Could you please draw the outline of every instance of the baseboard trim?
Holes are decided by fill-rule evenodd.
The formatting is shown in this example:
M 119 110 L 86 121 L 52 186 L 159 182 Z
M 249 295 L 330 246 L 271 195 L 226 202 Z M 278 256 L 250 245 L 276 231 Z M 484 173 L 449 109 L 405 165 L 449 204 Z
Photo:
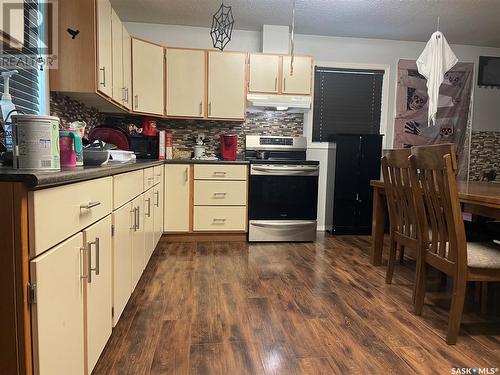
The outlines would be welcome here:
M 210 242 L 241 242 L 247 240 L 247 233 L 184 233 L 168 234 L 164 233 L 161 240 L 167 242 Z

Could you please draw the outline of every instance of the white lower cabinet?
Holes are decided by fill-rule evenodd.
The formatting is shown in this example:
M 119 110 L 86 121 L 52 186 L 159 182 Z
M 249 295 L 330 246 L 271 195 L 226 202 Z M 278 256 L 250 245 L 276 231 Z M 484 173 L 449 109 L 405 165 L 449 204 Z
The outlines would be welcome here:
M 152 188 L 144 193 L 144 236 L 145 240 L 144 253 L 144 266 L 148 263 L 151 256 L 154 250 L 155 245 L 154 220 L 154 189 Z
M 82 279 L 86 272 L 84 269 L 83 234 L 80 232 L 30 262 L 31 284 L 36 287 L 36 301 L 31 308 L 32 319 L 34 362 L 34 374 L 41 374 L 62 375 L 69 374 L 84 374 L 85 370 L 84 347 L 84 326 L 83 291 L 86 280 Z
M 111 216 L 108 215 L 82 232 L 80 232 L 36 258 L 30 262 L 30 283 L 36 290 L 36 299 L 32 306 L 33 341 L 35 374 L 90 374 L 111 334 L 112 326 L 112 265 L 111 242 Z
M 113 212 L 113 223 L 114 227 L 113 244 L 113 326 L 116 325 L 129 299 L 132 292 L 132 238 L 134 227 L 134 212 L 132 202 L 130 202 Z
M 154 203 L 153 207 L 154 213 L 154 235 L 155 239 L 154 244 L 157 245 L 160 240 L 163 233 L 163 215 L 164 211 L 163 178 L 161 182 L 154 187 Z
M 132 200 L 132 206 L 134 218 L 133 222 L 132 243 L 132 268 L 131 289 L 134 290 L 143 272 L 145 263 L 145 242 L 144 219 L 144 193 Z
M 112 332 L 112 257 L 111 234 L 111 214 L 110 215 L 86 229 L 83 233 L 85 246 L 87 255 L 87 270 L 86 285 L 87 289 L 86 308 L 86 343 L 88 356 L 87 360 L 88 368 L 87 374 L 91 373 Z

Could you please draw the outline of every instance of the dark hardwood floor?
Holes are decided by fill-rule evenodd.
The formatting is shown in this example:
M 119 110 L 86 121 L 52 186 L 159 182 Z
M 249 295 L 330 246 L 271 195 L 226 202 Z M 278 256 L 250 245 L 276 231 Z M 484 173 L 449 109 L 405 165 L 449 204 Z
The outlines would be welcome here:
M 462 327 L 457 345 L 448 347 L 443 339 L 447 322 L 451 280 L 445 285 L 438 274 L 432 275 L 423 314 L 420 318 L 411 313 L 411 299 L 414 262 L 410 260 L 396 267 L 393 284 L 385 285 L 385 267 L 375 267 L 369 264 L 370 237 L 335 237 L 327 236 L 312 244 L 255 244 L 222 242 L 178 243 L 160 242 L 95 369 L 93 374 L 287 374 L 452 374 L 452 367 L 500 367 L 500 291 L 496 284 L 490 287 L 489 315 L 481 316 L 474 300 L 474 286 L 470 286 Z

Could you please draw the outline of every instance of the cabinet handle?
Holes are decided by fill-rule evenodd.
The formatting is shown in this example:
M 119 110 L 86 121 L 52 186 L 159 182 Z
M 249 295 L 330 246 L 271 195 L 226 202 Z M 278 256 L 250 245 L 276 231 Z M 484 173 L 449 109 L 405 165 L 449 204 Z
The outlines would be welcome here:
M 122 87 L 122 102 L 125 103 L 126 103 L 126 88 L 124 87 Z
M 154 193 L 156 196 L 156 207 L 159 207 L 159 191 L 157 191 Z
M 278 81 L 278 77 L 275 77 L 275 91 L 277 91 Z
M 92 265 L 91 267 L 92 260 L 91 247 L 91 243 L 88 243 L 87 246 L 87 282 L 90 284 L 92 281 L 92 273 L 91 275 L 92 269 Z
M 82 273 L 84 268 L 84 263 L 82 260 L 84 260 L 86 257 L 87 247 L 81 247 L 80 250 L 80 258 L 81 264 L 80 268 Z M 87 272 L 79 277 L 82 279 L 88 279 L 88 274 L 89 276 L 88 269 Z
M 127 86 L 125 89 L 125 94 L 126 100 L 125 98 L 126 103 L 129 103 L 129 89 Z
M 140 208 L 138 205 L 136 213 L 137 221 L 137 230 L 140 230 Z
M 187 166 L 184 173 L 185 175 L 185 182 L 188 182 L 188 168 Z
M 211 110 L 211 102 L 209 102 L 209 106 L 208 113 L 210 116 L 212 111 Z
M 286 77 L 284 77 L 283 80 L 283 91 L 286 91 Z
M 149 198 L 147 199 L 148 205 L 147 204 L 148 210 L 146 214 L 149 217 L 151 217 L 151 198 Z
M 95 241 L 91 242 L 88 242 L 87 246 L 88 258 L 88 273 L 87 277 L 88 283 L 92 283 L 92 278 L 91 274 L 93 270 L 97 276 L 98 275 L 100 274 L 100 242 L 98 237 L 96 237 Z M 95 245 L 96 253 L 96 257 L 95 261 L 96 263 L 96 267 L 92 269 L 92 245 Z
M 102 73 L 102 82 L 100 82 L 101 85 L 105 87 L 106 87 L 106 82 L 105 67 L 102 67 L 99 69 Z
M 135 101 L 134 106 L 135 104 L 135 109 L 138 109 L 138 94 L 136 94 L 135 97 Z
M 80 205 L 80 208 L 81 210 L 84 209 L 88 210 L 95 207 L 100 205 L 102 203 L 98 201 L 95 202 L 89 202 L 88 204 Z
M 199 104 L 199 114 L 201 117 L 202 113 L 202 106 L 203 108 L 202 103 L 201 101 Z
M 136 207 L 135 207 L 129 212 L 132 213 L 133 213 L 133 223 L 132 227 L 129 228 L 134 230 L 134 232 L 135 232 L 137 228 L 136 217 Z

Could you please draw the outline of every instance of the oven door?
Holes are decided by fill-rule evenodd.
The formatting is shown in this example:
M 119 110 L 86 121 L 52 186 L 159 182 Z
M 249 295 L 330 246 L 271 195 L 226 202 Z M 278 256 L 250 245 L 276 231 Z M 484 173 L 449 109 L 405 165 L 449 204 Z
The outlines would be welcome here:
M 317 216 L 319 165 L 290 165 L 256 164 L 251 166 L 250 176 L 249 197 L 249 220 L 316 220 Z

